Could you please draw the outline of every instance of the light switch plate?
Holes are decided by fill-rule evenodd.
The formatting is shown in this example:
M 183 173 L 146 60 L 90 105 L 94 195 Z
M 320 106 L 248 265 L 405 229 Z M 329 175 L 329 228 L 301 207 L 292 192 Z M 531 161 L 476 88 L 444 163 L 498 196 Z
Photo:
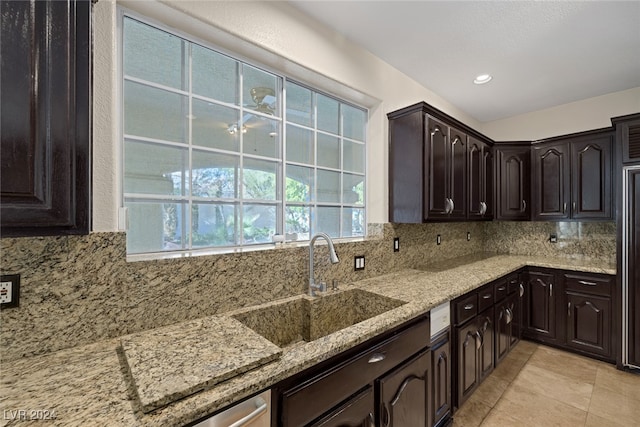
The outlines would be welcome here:
M 364 270 L 365 266 L 365 256 L 355 256 L 354 259 L 354 271 L 357 271 Z

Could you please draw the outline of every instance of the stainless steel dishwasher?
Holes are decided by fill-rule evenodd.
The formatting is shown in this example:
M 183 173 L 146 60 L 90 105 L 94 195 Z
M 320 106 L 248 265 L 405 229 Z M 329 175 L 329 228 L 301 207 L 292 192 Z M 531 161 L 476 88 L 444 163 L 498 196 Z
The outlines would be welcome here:
M 192 427 L 270 427 L 271 411 L 271 390 L 266 390 L 260 394 L 235 405 L 209 418 L 202 420 Z

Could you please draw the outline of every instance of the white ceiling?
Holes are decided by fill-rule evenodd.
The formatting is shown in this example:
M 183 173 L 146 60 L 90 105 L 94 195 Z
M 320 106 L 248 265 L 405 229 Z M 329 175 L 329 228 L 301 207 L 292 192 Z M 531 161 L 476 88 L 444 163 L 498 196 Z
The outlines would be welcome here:
M 291 4 L 360 45 L 481 122 L 491 121 L 626 89 L 640 87 L 640 1 L 440 1 L 296 1 Z M 474 76 L 488 72 L 494 77 L 490 83 L 479 86 L 472 84 Z

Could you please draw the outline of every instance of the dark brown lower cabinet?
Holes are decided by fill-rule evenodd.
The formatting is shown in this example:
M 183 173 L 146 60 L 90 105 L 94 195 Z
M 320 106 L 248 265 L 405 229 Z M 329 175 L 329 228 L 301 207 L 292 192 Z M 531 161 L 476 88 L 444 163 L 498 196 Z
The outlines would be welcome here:
M 361 392 L 353 397 L 317 422 L 312 424 L 313 427 L 375 427 L 374 411 L 375 405 L 373 387 L 368 386 Z
M 477 324 L 472 320 L 465 325 L 456 328 L 456 347 L 457 351 L 456 356 L 457 364 L 456 368 L 457 386 L 457 393 L 456 406 L 459 408 L 475 390 L 479 384 L 478 367 L 479 351 L 481 343 L 477 335 Z
M 550 343 L 555 343 L 557 340 L 556 301 L 560 291 L 555 273 L 548 270 L 530 270 L 528 273 L 528 280 L 526 281 L 524 299 L 525 313 L 523 325 L 523 337 Z
M 449 332 L 445 330 L 445 333 L 433 339 L 431 352 L 432 358 L 432 370 L 433 392 L 432 390 L 433 402 L 433 420 L 432 425 L 437 426 L 444 424 L 451 412 L 451 356 L 449 336 Z
M 606 297 L 566 292 L 567 304 L 567 334 L 566 345 L 575 349 L 605 356 L 610 356 L 611 352 L 610 334 L 611 326 L 611 299 Z
M 526 282 L 523 315 L 524 322 L 523 336 L 531 340 L 549 344 L 586 355 L 609 361 L 615 360 L 614 344 L 616 340 L 613 331 L 614 276 L 592 273 L 573 272 L 531 268 L 528 273 L 529 278 Z
M 496 304 L 496 315 L 495 319 L 496 325 L 496 335 L 495 339 L 496 343 L 495 349 L 496 365 L 503 360 L 509 352 L 518 342 L 520 338 L 520 298 L 519 293 L 514 292 L 506 299 Z
M 479 382 L 483 381 L 487 376 L 493 372 L 494 366 L 494 338 L 495 334 L 494 321 L 494 309 L 492 306 L 491 308 L 478 315 L 476 319 L 476 325 L 478 333 L 478 337 L 480 341 L 480 345 L 478 358 L 479 366 L 478 368 Z
M 272 388 L 274 407 L 272 425 L 277 427 L 330 426 L 342 427 L 363 426 L 430 427 L 433 419 L 431 411 L 432 406 L 431 355 L 429 348 L 430 338 L 430 317 L 425 314 L 395 329 L 321 363 L 278 384 Z
M 428 350 L 422 352 L 377 381 L 380 395 L 380 427 L 431 427 L 431 354 Z

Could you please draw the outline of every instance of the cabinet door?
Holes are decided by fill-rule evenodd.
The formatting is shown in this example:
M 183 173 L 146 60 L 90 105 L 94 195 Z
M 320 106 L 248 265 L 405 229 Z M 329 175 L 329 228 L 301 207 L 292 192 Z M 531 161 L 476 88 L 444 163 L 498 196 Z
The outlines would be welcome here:
M 522 310 L 521 305 L 521 298 L 519 292 L 509 297 L 506 303 L 507 308 L 510 319 L 509 342 L 509 351 L 517 344 L 520 339 L 520 335 L 521 313 Z
M 2 131 L 0 156 L 2 160 L 0 217 L 3 236 L 87 234 L 89 230 L 90 206 L 90 63 L 91 5 L 89 1 L 1 1 L 0 6 L 0 55 L 3 59 L 0 74 L 0 124 Z
M 373 387 L 369 386 L 367 388 L 327 415 L 317 422 L 310 425 L 313 427 L 375 427 L 374 415 L 375 409 L 374 396 Z
M 565 142 L 560 144 L 544 144 L 533 148 L 533 195 L 534 207 L 533 220 L 564 219 L 570 217 L 569 196 L 569 159 L 568 146 Z
M 434 345 L 432 349 L 432 365 L 433 387 L 433 420 L 432 425 L 435 426 L 451 412 L 451 364 L 450 343 L 447 335 L 443 341 Z
M 467 192 L 468 194 L 468 219 L 491 219 L 493 216 L 493 157 L 491 147 L 484 143 L 472 137 L 469 137 L 467 166 L 468 178 Z
M 380 425 L 384 427 L 429 427 L 432 418 L 430 410 L 431 406 L 431 354 L 428 350 L 419 354 L 381 378 L 378 382 L 380 397 Z
M 628 186 L 626 206 L 623 207 L 627 214 L 629 219 L 625 237 L 627 240 L 627 260 L 623 260 L 623 274 L 627 274 L 628 298 L 628 319 L 622 319 L 627 322 L 628 330 L 628 337 L 622 337 L 628 339 L 628 362 L 636 366 L 640 366 L 640 170 L 635 169 L 627 172 L 629 181 Z M 640 123 L 639 123 L 637 135 L 638 147 L 640 147 Z
M 457 407 L 459 408 L 473 392 L 478 387 L 478 367 L 479 363 L 478 359 L 480 344 L 478 337 L 477 324 L 471 320 L 467 326 L 457 328 L 457 388 Z
M 610 298 L 566 291 L 567 311 L 567 337 L 566 346 L 605 357 L 611 357 L 611 302 Z
M 490 146 L 485 144 L 483 148 L 483 193 L 484 209 L 483 218 L 488 219 L 493 219 L 494 215 L 494 188 L 495 184 L 494 177 L 494 163 L 493 148 Z
M 518 220 L 523 219 L 529 219 L 530 215 L 530 153 L 528 145 L 527 147 L 500 147 L 496 152 L 498 169 L 496 174 L 497 178 L 497 182 L 496 187 L 498 191 L 496 204 L 497 210 L 496 215 L 498 219 Z
M 479 141 L 472 138 L 469 139 L 468 156 L 468 201 L 469 219 L 478 219 L 482 217 L 482 202 L 484 201 L 483 194 L 483 167 L 484 163 L 483 152 L 483 144 Z
M 508 321 L 509 318 L 506 300 L 496 305 L 495 310 L 496 333 L 495 342 L 495 352 L 496 366 L 501 362 L 508 353 L 511 333 L 511 322 Z
M 531 337 L 548 341 L 555 341 L 557 337 L 556 330 L 556 311 L 555 306 L 556 294 L 559 289 L 554 290 L 555 280 L 555 276 L 553 273 L 534 271 L 530 271 L 528 280 L 525 287 L 525 294 L 524 298 L 525 310 L 525 316 L 523 328 L 527 335 Z
M 479 338 L 481 342 L 479 351 L 478 360 L 479 365 L 478 372 L 480 382 L 485 378 L 493 371 L 494 367 L 494 308 L 486 310 L 476 318 L 476 324 L 479 334 Z
M 427 123 L 427 139 L 428 147 L 426 154 L 428 158 L 428 168 L 426 179 L 428 183 L 429 187 L 428 197 L 425 198 L 425 209 L 426 215 L 425 219 L 442 218 L 447 218 L 449 214 L 450 161 L 451 146 L 449 140 L 449 128 L 441 122 L 440 122 L 428 116 Z
M 612 212 L 612 135 L 608 135 L 583 140 L 571 141 L 571 167 L 572 171 L 571 212 L 573 218 L 579 219 L 586 218 L 613 219 Z
M 450 128 L 450 134 L 449 139 L 450 143 L 449 162 L 449 196 L 452 205 L 449 217 L 452 219 L 466 219 L 467 211 L 467 135 L 454 128 Z

